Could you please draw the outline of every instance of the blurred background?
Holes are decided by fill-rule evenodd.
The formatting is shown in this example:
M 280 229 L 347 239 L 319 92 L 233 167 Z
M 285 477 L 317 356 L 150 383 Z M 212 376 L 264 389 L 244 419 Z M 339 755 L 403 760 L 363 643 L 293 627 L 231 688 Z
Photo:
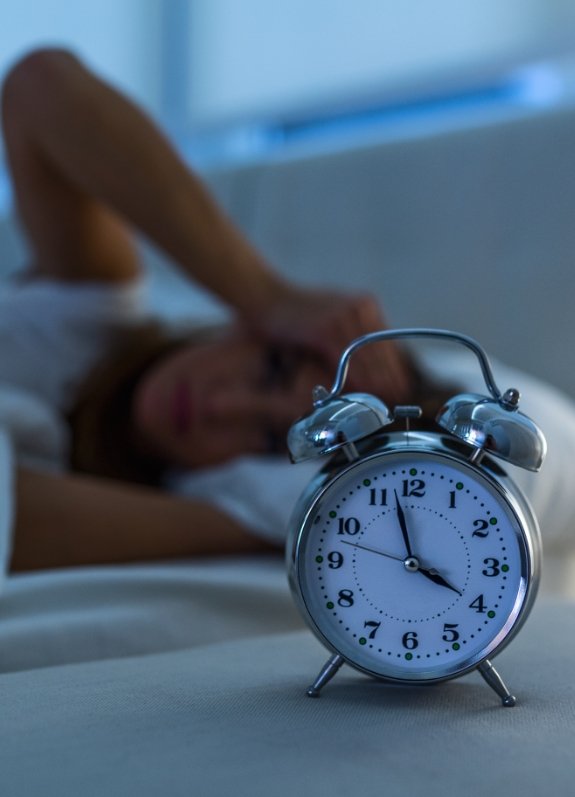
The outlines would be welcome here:
M 570 155 L 575 135 L 575 2 L 564 0 L 290 0 L 21 0 L 0 10 L 0 77 L 27 49 L 48 44 L 69 47 L 148 110 L 194 167 L 201 171 L 231 215 L 271 259 L 299 279 L 367 288 L 381 294 L 392 322 L 456 327 L 480 337 L 507 358 L 543 374 L 575 393 L 575 376 L 566 375 L 564 352 L 556 353 L 556 339 L 570 336 L 573 228 L 571 200 L 575 201 Z M 10 188 L 0 157 L 0 269 L 20 258 L 21 244 L 12 224 Z M 176 314 L 193 306 L 174 289 L 175 282 L 163 277 L 155 288 Z M 152 274 L 164 269 L 153 249 L 145 250 Z M 215 306 L 197 291 L 194 308 L 211 313 Z M 525 334 L 537 337 L 525 350 Z M 554 327 L 541 320 L 552 313 Z
M 573 56 L 575 48 L 575 4 L 570 0 L 433 0 L 409 0 L 399 3 L 388 0 L 104 0 L 76 2 L 69 0 L 21 0 L 0 11 L 0 79 L 11 63 L 32 47 L 48 45 L 67 46 L 144 106 L 201 167 L 231 161 L 268 157 L 297 146 L 329 147 L 355 144 L 360 136 L 399 134 L 398 126 L 425 129 L 432 125 L 453 123 L 513 106 L 563 102 L 573 90 Z

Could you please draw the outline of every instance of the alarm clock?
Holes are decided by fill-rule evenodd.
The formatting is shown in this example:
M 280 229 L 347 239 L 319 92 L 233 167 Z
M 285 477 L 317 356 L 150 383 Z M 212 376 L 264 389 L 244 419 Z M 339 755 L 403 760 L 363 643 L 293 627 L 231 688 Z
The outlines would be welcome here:
M 306 693 L 314 698 L 344 663 L 385 682 L 405 684 L 431 684 L 458 677 L 476 669 L 508 707 L 517 701 L 490 662 L 519 631 L 533 604 L 540 578 L 541 542 L 537 521 L 528 501 L 505 471 L 504 462 L 537 472 L 546 456 L 546 439 L 534 422 L 519 410 L 520 394 L 515 388 L 499 391 L 486 353 L 474 339 L 458 333 L 436 329 L 400 329 L 371 333 L 355 340 L 342 354 L 332 389 L 314 388 L 312 412 L 293 423 L 288 435 L 289 454 L 294 463 L 325 456 L 326 462 L 301 496 L 291 519 L 287 548 L 287 564 L 291 590 L 307 624 L 332 655 Z M 361 346 L 401 337 L 451 340 L 468 348 L 477 356 L 488 394 L 463 393 L 450 398 L 438 412 L 433 430 L 414 430 L 409 420 L 422 415 L 419 406 L 388 407 L 377 397 L 364 393 L 342 393 L 350 358 Z M 399 432 L 386 429 L 394 422 L 402 427 Z

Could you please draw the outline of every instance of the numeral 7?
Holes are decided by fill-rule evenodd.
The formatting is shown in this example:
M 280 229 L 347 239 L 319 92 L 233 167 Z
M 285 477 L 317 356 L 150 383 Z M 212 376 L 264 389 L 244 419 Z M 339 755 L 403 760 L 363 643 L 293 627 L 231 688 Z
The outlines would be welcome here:
M 368 627 L 372 629 L 368 637 L 370 639 L 374 639 L 377 632 L 382 622 L 370 621 L 364 621 L 364 628 L 368 628 Z

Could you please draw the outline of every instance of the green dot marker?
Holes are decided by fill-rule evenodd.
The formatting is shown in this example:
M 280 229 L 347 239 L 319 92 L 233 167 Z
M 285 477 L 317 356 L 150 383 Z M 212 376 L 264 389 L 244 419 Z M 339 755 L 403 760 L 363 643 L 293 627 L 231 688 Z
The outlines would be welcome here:
M 462 482 L 457 482 L 456 484 L 456 488 L 457 490 L 461 490 L 465 487 L 464 486 Z
M 319 555 L 317 557 L 316 555 L 315 561 L 318 563 L 322 563 L 323 561 L 323 556 Z
M 331 609 L 330 610 L 334 608 L 334 603 L 330 601 L 326 604 L 327 609 Z
M 338 513 L 332 510 L 329 513 L 330 518 L 336 518 Z
M 359 639 L 359 643 L 360 645 L 364 645 L 367 643 L 367 639 L 364 637 L 360 637 Z
M 498 521 L 497 518 L 493 517 L 491 519 L 490 517 L 489 523 L 492 525 L 496 525 Z
M 456 642 L 452 645 L 452 649 L 455 651 L 458 651 L 460 648 L 460 644 Z
M 501 570 L 504 572 L 508 572 L 510 568 L 509 567 L 508 565 L 504 564 L 503 566 L 502 564 Z
M 370 486 L 371 482 L 371 480 L 366 478 L 366 479 L 363 480 L 363 485 L 366 486 Z
M 490 610 L 487 614 L 490 619 L 494 618 L 496 615 L 496 613 L 492 610 Z
M 411 468 L 409 472 L 410 474 L 410 475 L 414 476 L 417 475 L 417 469 L 413 468 Z M 407 656 L 406 657 L 407 659 Z
M 406 653 L 405 655 L 405 659 L 409 661 L 411 661 L 413 658 L 413 654 L 411 653 Z

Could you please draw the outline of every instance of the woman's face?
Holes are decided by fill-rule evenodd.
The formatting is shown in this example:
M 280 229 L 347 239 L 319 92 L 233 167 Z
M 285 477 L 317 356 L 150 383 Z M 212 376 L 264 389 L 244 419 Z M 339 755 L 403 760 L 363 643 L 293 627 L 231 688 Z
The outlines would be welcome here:
M 227 338 L 200 344 L 187 344 L 161 359 L 145 372 L 135 389 L 132 406 L 132 421 L 137 436 L 151 453 L 173 466 L 188 468 L 206 467 L 220 464 L 240 455 L 284 452 L 287 430 L 295 419 L 311 409 L 311 390 L 317 383 L 330 385 L 333 377 L 313 358 L 296 351 L 272 347 L 259 341 L 235 338 L 230 334 Z

